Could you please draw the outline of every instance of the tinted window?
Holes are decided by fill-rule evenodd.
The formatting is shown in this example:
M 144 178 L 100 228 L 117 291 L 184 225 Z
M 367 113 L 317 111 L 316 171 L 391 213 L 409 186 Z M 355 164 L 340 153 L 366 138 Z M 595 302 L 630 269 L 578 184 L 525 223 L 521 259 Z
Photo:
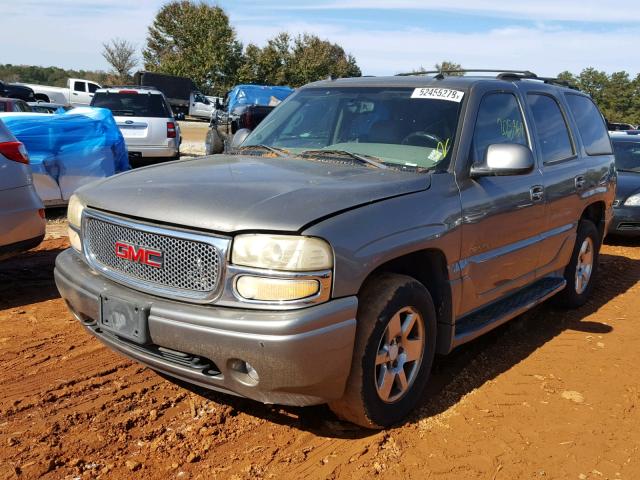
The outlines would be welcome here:
M 6 104 L 4 103 L 0 103 L 0 112 L 2 112 L 6 111 Z
M 140 94 L 134 93 L 112 93 L 100 92 L 95 94 L 90 106 L 110 109 L 114 116 L 158 117 L 166 118 L 171 116 L 166 106 L 162 96 L 158 94 L 148 94 L 144 93 Z
M 74 91 L 84 92 L 85 90 L 85 84 L 86 83 L 77 81 L 75 82 L 74 83 Z
M 577 124 L 578 130 L 588 155 L 611 154 L 611 147 L 607 130 L 601 114 L 591 99 L 587 97 L 578 95 L 568 94 L 566 97 L 570 108 Z
M 496 93 L 487 95 L 482 99 L 479 109 L 474 132 L 473 143 L 473 163 L 479 163 L 483 161 L 488 146 L 493 144 L 512 143 L 528 145 L 522 114 L 515 96 L 511 94 Z
M 615 156 L 615 164 L 617 169 L 623 171 L 631 171 L 640 172 L 640 142 L 624 140 L 613 139 L 613 145 Z
M 570 137 L 564 117 L 557 102 L 551 97 L 545 95 L 533 94 L 527 95 L 527 101 L 532 112 L 541 148 L 542 159 L 546 163 L 565 159 L 573 156 L 574 152 Z
M 90 93 L 95 93 L 98 88 L 100 88 L 98 85 L 90 83 L 88 83 L 88 89 Z

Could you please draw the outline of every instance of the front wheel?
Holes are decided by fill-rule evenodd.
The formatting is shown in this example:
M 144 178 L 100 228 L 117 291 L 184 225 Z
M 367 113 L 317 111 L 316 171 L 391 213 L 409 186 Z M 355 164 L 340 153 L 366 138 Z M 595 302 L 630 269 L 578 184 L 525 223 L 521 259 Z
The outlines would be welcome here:
M 225 148 L 224 142 L 216 128 L 209 128 L 205 141 L 205 150 L 207 155 L 218 154 L 222 153 Z
M 344 395 L 341 399 L 330 403 L 330 408 L 340 418 L 368 428 L 381 428 L 394 424 L 406 417 L 415 407 L 426 384 L 434 359 L 436 340 L 436 314 L 431 296 L 423 285 L 411 277 L 393 274 L 383 274 L 369 280 L 359 296 L 358 325 L 351 369 Z
M 567 284 L 564 290 L 557 295 L 557 303 L 561 306 L 569 308 L 574 308 L 582 306 L 588 299 L 593 288 L 594 281 L 598 268 L 599 252 L 601 244 L 600 235 L 595 225 L 590 220 L 581 220 L 578 226 L 576 241 L 570 262 L 565 269 L 564 276 Z

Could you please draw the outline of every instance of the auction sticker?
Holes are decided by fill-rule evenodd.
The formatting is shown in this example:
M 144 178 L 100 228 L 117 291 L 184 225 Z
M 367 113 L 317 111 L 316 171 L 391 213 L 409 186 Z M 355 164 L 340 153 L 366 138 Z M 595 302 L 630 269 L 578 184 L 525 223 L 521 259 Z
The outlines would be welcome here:
M 410 98 L 438 99 L 441 100 L 453 101 L 458 103 L 462 101 L 464 94 L 464 92 L 456 90 L 444 88 L 437 88 L 428 87 L 424 88 L 415 88 Z

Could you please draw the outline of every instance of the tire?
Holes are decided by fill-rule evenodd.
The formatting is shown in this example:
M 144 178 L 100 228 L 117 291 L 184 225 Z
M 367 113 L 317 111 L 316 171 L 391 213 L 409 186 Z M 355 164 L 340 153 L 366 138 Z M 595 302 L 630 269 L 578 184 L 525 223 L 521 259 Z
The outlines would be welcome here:
M 205 151 L 207 155 L 218 154 L 222 153 L 224 150 L 224 143 L 218 132 L 214 128 L 210 128 L 207 133 L 205 144 Z
M 329 403 L 330 409 L 340 418 L 364 427 L 378 429 L 397 423 L 406 417 L 414 408 L 420 399 L 430 373 L 435 353 L 437 324 L 434 304 L 430 294 L 423 285 L 411 277 L 397 274 L 382 274 L 369 280 L 363 288 L 359 297 L 356 338 L 351 368 L 343 398 Z M 418 360 L 407 360 L 407 356 L 415 357 L 419 346 L 422 350 Z M 401 379 L 403 371 L 406 382 L 404 388 Z M 413 348 L 404 348 L 411 344 Z M 399 338 L 400 342 L 393 342 Z
M 581 220 L 578 226 L 576 241 L 569 264 L 565 267 L 564 276 L 567 284 L 564 290 L 557 295 L 556 302 L 559 306 L 567 308 L 576 308 L 585 304 L 593 290 L 594 282 L 598 269 L 601 240 L 600 235 L 595 225 L 590 220 Z

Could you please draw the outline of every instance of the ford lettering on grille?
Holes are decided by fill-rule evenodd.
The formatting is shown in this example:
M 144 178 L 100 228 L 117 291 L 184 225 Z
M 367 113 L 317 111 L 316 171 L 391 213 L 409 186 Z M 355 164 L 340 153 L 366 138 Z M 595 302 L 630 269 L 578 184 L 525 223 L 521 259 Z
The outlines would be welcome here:
M 157 228 L 147 230 L 145 226 L 128 223 L 123 224 L 89 216 L 84 225 L 83 234 L 87 257 L 91 263 L 102 270 L 104 274 L 124 283 L 128 283 L 135 287 L 148 290 L 152 293 L 165 294 L 204 300 L 211 297 L 218 289 L 222 258 L 218 249 L 206 240 L 171 230 L 161 231 Z

